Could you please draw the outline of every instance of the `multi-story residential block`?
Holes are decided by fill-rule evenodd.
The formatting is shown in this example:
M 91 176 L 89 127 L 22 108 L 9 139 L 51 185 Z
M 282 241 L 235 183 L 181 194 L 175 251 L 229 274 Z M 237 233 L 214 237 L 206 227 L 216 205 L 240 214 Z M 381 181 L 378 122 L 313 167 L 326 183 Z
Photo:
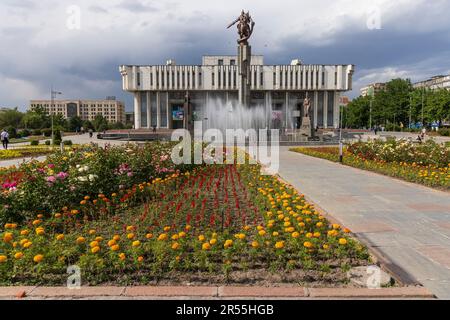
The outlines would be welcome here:
M 438 89 L 445 89 L 450 90 L 450 75 L 437 75 L 439 76 L 434 76 L 429 79 L 412 84 L 414 88 L 425 88 L 433 90 Z
M 104 100 L 54 100 L 52 105 L 51 100 L 31 100 L 29 106 L 31 110 L 35 108 L 41 107 L 50 115 L 62 114 L 64 118 L 69 118 L 77 116 L 84 120 L 93 120 L 97 114 L 101 114 L 109 122 L 114 123 L 118 122 L 125 123 L 125 107 L 123 102 L 115 100 L 114 96 Z

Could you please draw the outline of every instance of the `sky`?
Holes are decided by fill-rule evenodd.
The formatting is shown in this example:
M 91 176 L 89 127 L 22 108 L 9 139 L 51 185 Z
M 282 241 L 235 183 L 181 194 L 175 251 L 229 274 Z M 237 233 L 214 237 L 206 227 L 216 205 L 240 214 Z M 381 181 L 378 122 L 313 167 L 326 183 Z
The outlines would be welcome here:
M 358 96 L 360 88 L 369 83 L 388 81 L 396 77 L 409 78 L 414 82 L 436 75 L 450 73 L 450 0 L 444 0 L 270 0 L 157 0 L 68 0 L 0 0 L 0 107 L 17 107 L 23 111 L 27 109 L 30 99 L 49 99 L 51 87 L 63 93 L 61 99 L 102 99 L 108 96 L 115 96 L 126 103 L 126 110 L 132 110 L 132 95 L 122 90 L 119 64 L 165 64 L 166 59 L 174 59 L 179 64 L 200 64 L 203 54 L 236 54 L 236 29 L 227 30 L 226 26 L 236 18 L 242 9 L 249 10 L 256 24 L 251 41 L 253 54 L 264 54 L 265 64 L 289 64 L 292 59 L 299 58 L 306 64 L 355 64 L 353 90 L 347 94 L 351 97 Z

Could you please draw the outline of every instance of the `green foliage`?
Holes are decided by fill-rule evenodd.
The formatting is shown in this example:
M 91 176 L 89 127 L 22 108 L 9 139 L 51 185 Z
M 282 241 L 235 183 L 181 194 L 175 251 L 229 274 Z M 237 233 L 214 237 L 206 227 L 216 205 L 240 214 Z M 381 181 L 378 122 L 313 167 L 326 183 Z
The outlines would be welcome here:
M 17 128 L 20 126 L 23 117 L 23 113 L 22 113 L 15 108 L 15 109 L 8 110 L 2 111 L 0 113 L 0 126 L 1 128 L 5 127 L 9 127 L 11 126 Z
M 441 121 L 450 119 L 450 91 L 443 89 L 434 90 L 420 89 L 413 89 L 409 80 L 401 79 L 394 79 L 386 84 L 386 88 L 375 95 L 372 101 L 372 108 L 370 108 L 370 97 L 359 97 L 353 100 L 343 111 L 343 127 L 360 128 L 364 127 L 368 129 L 370 120 L 370 112 L 372 115 L 372 126 L 378 125 L 385 126 L 387 130 L 406 130 L 411 119 L 411 123 L 415 123 L 422 122 L 422 101 L 423 103 L 423 117 L 425 125 L 430 124 L 434 121 Z M 403 129 L 399 125 L 403 123 Z
M 102 116 L 103 115 L 97 114 L 94 119 L 92 123 L 93 127 L 96 132 L 100 132 L 108 129 L 108 124 L 107 120 Z
M 37 140 L 32 140 L 30 143 L 30 145 L 35 146 L 39 145 L 39 141 Z

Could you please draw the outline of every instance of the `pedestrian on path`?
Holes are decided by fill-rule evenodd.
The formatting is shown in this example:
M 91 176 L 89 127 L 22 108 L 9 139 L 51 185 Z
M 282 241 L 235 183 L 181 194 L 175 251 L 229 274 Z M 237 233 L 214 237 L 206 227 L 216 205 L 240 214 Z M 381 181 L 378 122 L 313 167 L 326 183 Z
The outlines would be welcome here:
M 9 137 L 9 136 L 8 132 L 4 129 L 3 130 L 1 133 L 1 138 L 2 144 L 4 149 L 8 149 Z

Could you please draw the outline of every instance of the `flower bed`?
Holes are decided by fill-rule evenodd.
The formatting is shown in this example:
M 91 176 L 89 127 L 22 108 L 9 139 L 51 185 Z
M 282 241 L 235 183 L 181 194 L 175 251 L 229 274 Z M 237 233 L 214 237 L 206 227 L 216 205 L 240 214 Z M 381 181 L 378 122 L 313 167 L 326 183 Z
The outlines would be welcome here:
M 95 194 L 80 196 L 76 205 L 50 210 L 51 215 L 37 212 L 29 219 L 19 224 L 9 220 L 0 234 L 0 284 L 64 284 L 67 278 L 66 269 L 69 264 L 81 267 L 83 284 L 113 283 L 141 284 L 159 282 L 222 283 L 226 282 L 243 283 L 306 282 L 310 285 L 341 285 L 348 280 L 346 273 L 351 267 L 368 264 L 368 253 L 362 245 L 348 236 L 349 231 L 336 224 L 331 224 L 322 216 L 292 187 L 283 183 L 273 176 L 261 176 L 259 165 L 210 165 L 193 167 L 188 171 L 165 172 L 163 176 L 111 191 Z M 123 165 L 116 174 L 129 171 Z
M 343 163 L 346 165 L 379 173 L 432 187 L 448 190 L 450 189 L 450 151 L 443 145 L 436 144 L 432 141 L 419 145 L 402 140 L 396 142 L 392 141 L 387 142 L 375 141 L 366 143 L 360 142 L 351 144 L 344 149 Z M 339 162 L 339 151 L 337 147 L 329 147 L 309 148 L 304 147 L 300 148 L 292 148 L 289 150 L 324 159 L 336 162 Z
M 79 205 L 80 198 L 104 193 L 109 194 L 118 190 L 128 188 L 134 184 L 180 170 L 186 170 L 189 166 L 175 166 L 170 159 L 171 144 L 154 144 L 138 147 L 134 144 L 123 147 L 109 147 L 104 149 L 96 147 L 79 147 L 63 152 L 57 152 L 47 157 L 46 161 L 42 162 L 34 161 L 23 164 L 18 168 L 0 170 L 0 191 L 2 195 L 0 199 L 0 223 L 10 221 L 20 222 L 35 217 L 37 213 L 41 213 L 45 216 L 60 209 L 64 206 L 70 206 Z
M 38 156 L 43 155 L 50 154 L 55 152 L 55 150 L 59 150 L 59 148 L 54 148 L 46 146 L 36 146 L 34 147 L 29 147 L 17 148 L 5 150 L 0 150 L 0 160 L 5 160 L 26 157 Z

